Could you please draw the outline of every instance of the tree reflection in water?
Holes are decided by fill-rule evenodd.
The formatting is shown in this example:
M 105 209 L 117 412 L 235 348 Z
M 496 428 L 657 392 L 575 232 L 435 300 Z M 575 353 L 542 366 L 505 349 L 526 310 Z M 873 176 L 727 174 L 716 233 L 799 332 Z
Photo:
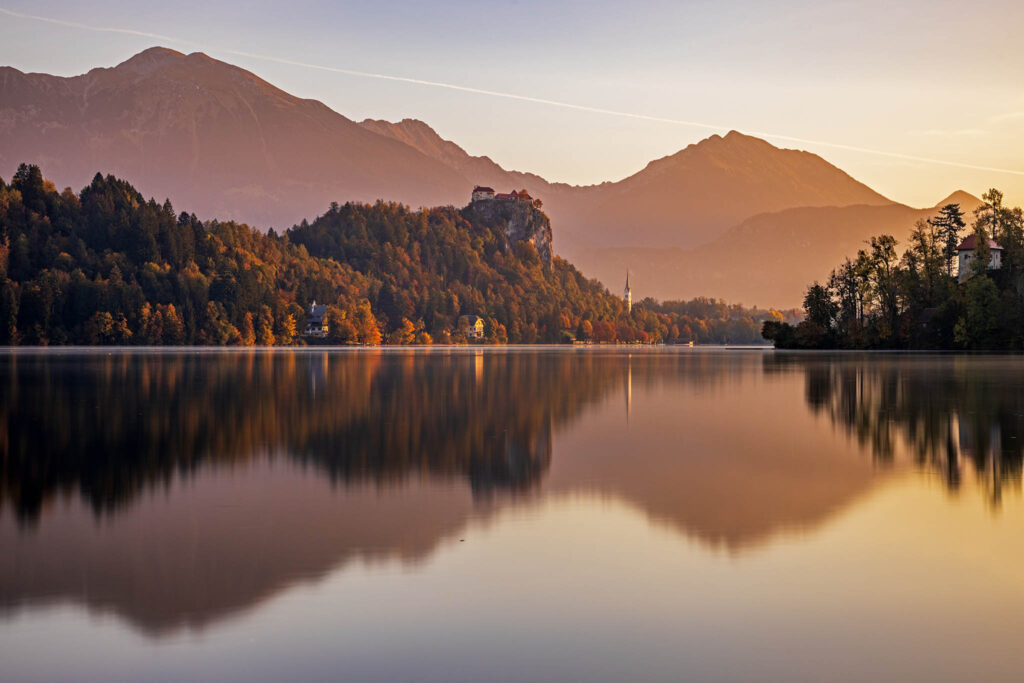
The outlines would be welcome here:
M 191 477 L 206 463 L 240 463 L 280 454 L 318 469 L 337 484 L 373 482 L 391 487 L 412 476 L 467 480 L 477 498 L 526 492 L 537 485 L 550 466 L 552 430 L 595 402 L 628 384 L 629 363 L 601 352 L 553 353 L 459 349 L 428 352 L 371 350 L 355 352 L 296 351 L 186 352 L 19 352 L 0 356 L 0 511 L 11 507 L 23 522 L 34 523 L 53 495 L 78 492 L 98 514 L 115 511 L 134 499 L 142 490 L 168 484 L 174 477 Z M 680 382 L 697 387 L 739 377 L 743 369 L 707 355 L 673 354 L 654 355 L 632 370 L 638 383 Z
M 407 351 L 76 352 L 14 353 L 0 357 L 0 516 L 0 546 L 12 549 L 0 563 L 0 617 L 60 600 L 116 612 L 155 636 L 215 622 L 310 578 L 321 577 L 351 561 L 420 563 L 477 522 L 488 521 L 528 497 L 522 511 L 552 500 L 620 501 L 627 509 L 712 549 L 737 556 L 783 537 L 808 534 L 863 499 L 880 478 L 864 450 L 890 461 L 898 449 L 892 416 L 906 414 L 919 443 L 943 443 L 938 437 L 961 388 L 956 382 L 942 391 L 933 386 L 940 374 L 963 374 L 949 359 L 925 367 L 892 365 L 891 359 L 656 349 L 460 350 Z M 855 441 L 838 435 L 814 414 L 824 414 L 860 436 Z M 967 427 L 953 431 L 958 456 L 966 447 Z M 975 382 L 989 375 L 972 364 L 966 374 Z M 908 408 L 932 401 L 936 409 Z
M 915 463 L 938 472 L 949 491 L 961 488 L 965 463 L 974 470 L 975 478 L 985 486 L 991 503 L 998 505 L 1006 488 L 1020 489 L 1024 450 L 1024 367 L 1015 358 L 1004 356 L 964 356 L 788 354 L 778 353 L 765 357 L 765 370 L 770 373 L 797 370 L 805 374 L 805 401 L 814 412 L 825 415 L 870 452 L 879 463 L 891 463 L 904 443 Z
M 14 508 L 22 520 L 34 521 L 54 494 L 78 490 L 98 514 L 119 508 L 144 489 L 193 472 L 206 462 L 242 462 L 277 452 L 319 468 L 336 482 L 371 480 L 388 486 L 412 475 L 467 478 L 477 496 L 497 490 L 525 491 L 536 483 L 550 464 L 551 425 L 564 420 L 597 395 L 610 377 L 581 372 L 587 357 L 552 366 L 515 355 L 477 355 L 457 353 L 418 363 L 408 354 L 250 353 L 226 354 L 19 355 L 0 358 L 4 389 L 0 394 L 0 505 Z
M 155 637 L 185 626 L 199 628 L 246 609 L 287 588 L 354 561 L 415 563 L 430 557 L 447 540 L 459 537 L 471 522 L 493 519 L 516 497 L 539 501 L 542 480 L 554 496 L 586 494 L 619 498 L 711 543 L 723 538 L 736 547 L 765 538 L 781 525 L 810 525 L 868 483 L 842 468 L 822 468 L 799 457 L 782 466 L 786 474 L 744 496 L 744 505 L 721 506 L 722 496 L 736 491 L 735 471 L 759 482 L 766 458 L 732 458 L 727 476 L 719 466 L 725 458 L 691 457 L 679 447 L 691 431 L 701 428 L 709 454 L 717 451 L 705 420 L 676 412 L 681 405 L 698 405 L 726 417 L 718 402 L 761 374 L 758 354 L 556 349 L 507 349 L 226 352 L 14 352 L 0 358 L 0 523 L 0 546 L 11 550 L 0 558 L 0 619 L 61 600 L 119 614 Z M 634 423 L 653 420 L 657 429 L 625 429 L 632 385 L 644 405 L 655 395 L 666 413 L 634 412 Z M 600 419 L 600 442 L 565 448 L 566 433 L 584 419 Z M 766 438 L 749 428 L 741 436 L 741 444 Z M 552 454 L 557 433 L 563 450 Z M 827 484 L 841 478 L 842 491 Z

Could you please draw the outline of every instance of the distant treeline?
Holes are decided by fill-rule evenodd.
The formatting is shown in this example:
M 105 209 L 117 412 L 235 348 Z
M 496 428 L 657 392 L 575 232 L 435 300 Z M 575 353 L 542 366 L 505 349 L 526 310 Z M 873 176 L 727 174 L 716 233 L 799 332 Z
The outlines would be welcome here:
M 307 307 L 314 300 L 327 306 L 328 344 L 465 343 L 467 314 L 483 317 L 485 343 L 695 341 L 699 343 L 753 343 L 763 314 L 703 299 L 684 304 L 644 302 L 628 311 L 624 301 L 559 257 L 546 264 L 530 242 L 510 242 L 502 226 L 470 221 L 467 210 L 445 207 L 415 211 L 394 203 L 332 205 L 324 215 L 279 234 L 262 232 L 234 222 L 204 221 L 189 213 L 176 214 L 170 203 L 147 200 L 126 181 L 98 174 L 81 192 L 58 191 L 35 166 L 21 165 L 9 184 L 0 179 L 0 345 L 96 344 L 139 345 L 288 345 L 313 342 L 302 337 Z
M 968 218 L 956 203 L 944 206 L 934 219 L 918 222 L 901 257 L 896 239 L 889 234 L 872 238 L 867 247 L 835 269 L 826 283 L 812 283 L 804 298 L 805 320 L 797 325 L 768 320 L 763 326 L 763 336 L 780 348 L 837 349 L 935 349 L 1024 350 L 1024 214 L 1021 209 L 1004 206 L 1002 193 L 993 189 L 983 195 L 984 203 Z M 975 249 L 964 273 L 957 273 L 958 246 L 967 234 L 973 234 Z M 1002 249 L 1000 268 L 990 268 L 990 238 Z
M 759 345 L 765 343 L 761 334 L 762 324 L 766 321 L 795 323 L 803 317 L 798 309 L 780 311 L 773 309 L 748 308 L 738 304 L 729 304 L 724 301 L 705 297 L 698 297 L 687 301 L 673 301 L 658 302 L 650 298 L 645 299 L 638 304 L 645 309 L 666 315 L 672 319 L 675 333 L 673 337 L 683 341 L 693 341 L 699 344 L 736 344 Z

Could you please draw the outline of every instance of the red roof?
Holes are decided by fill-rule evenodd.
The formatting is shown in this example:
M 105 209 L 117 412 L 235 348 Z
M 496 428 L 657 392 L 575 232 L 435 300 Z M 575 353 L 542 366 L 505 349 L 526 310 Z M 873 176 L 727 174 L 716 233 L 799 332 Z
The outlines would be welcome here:
M 474 193 L 477 192 L 489 192 L 493 193 L 494 192 L 493 188 L 485 186 L 476 186 L 473 191 Z
M 524 200 L 532 200 L 532 199 L 526 190 L 514 190 L 509 193 L 500 193 L 494 196 L 496 199 L 513 200 L 519 199 Z
M 973 251 L 975 248 L 975 235 L 973 234 L 964 239 L 963 241 L 957 248 L 958 251 Z M 990 239 L 988 241 L 990 249 L 998 250 L 1002 250 L 1002 247 L 997 244 L 994 240 Z

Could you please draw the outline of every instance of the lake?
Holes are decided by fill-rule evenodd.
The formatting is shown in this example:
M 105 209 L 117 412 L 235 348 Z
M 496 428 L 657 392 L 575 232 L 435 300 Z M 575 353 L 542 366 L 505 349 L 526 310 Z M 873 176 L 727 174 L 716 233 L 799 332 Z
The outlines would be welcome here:
M 1024 671 L 1024 511 L 1021 489 L 1024 442 L 1024 359 L 1010 356 L 806 354 L 753 350 L 602 347 L 232 351 L 0 350 L 0 680 L 9 681 L 343 680 L 348 681 L 873 681 L 1020 680 Z

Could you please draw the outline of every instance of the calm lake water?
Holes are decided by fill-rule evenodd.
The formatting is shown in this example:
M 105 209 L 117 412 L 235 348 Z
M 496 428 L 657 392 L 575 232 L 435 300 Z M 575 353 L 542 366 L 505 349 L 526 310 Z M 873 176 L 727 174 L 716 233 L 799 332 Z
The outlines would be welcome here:
M 396 681 L 849 680 L 1020 680 L 1024 675 L 1024 500 L 1021 491 L 1024 444 L 1024 359 L 1006 356 L 836 355 L 689 349 L 461 349 L 440 350 L 229 352 L 0 352 L 0 679 L 5 681 L 294 680 Z

